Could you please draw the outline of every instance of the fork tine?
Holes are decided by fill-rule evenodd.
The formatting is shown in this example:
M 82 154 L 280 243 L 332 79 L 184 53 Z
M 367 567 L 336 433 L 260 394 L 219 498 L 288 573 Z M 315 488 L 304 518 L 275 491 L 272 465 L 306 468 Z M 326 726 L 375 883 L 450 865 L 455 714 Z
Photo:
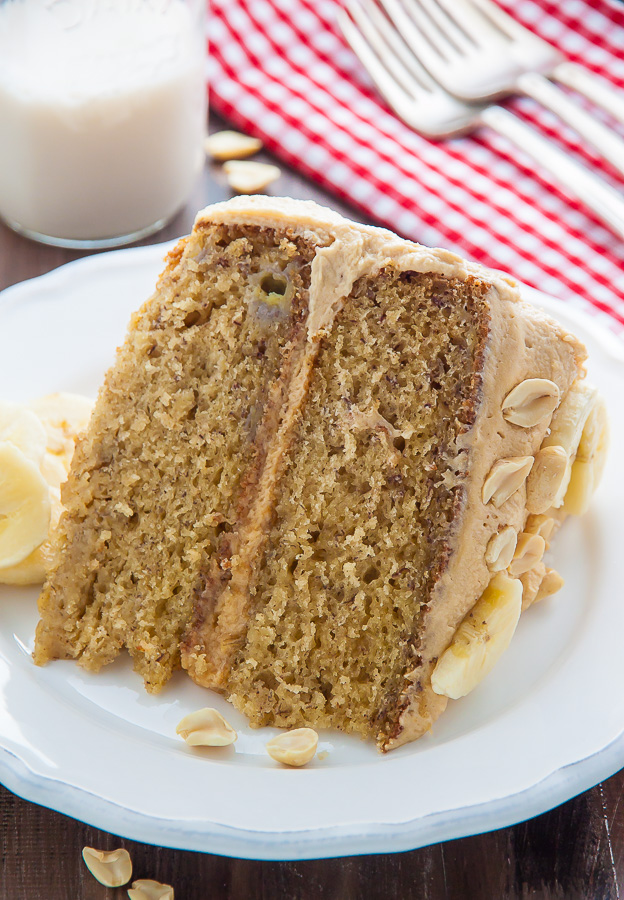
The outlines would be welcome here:
M 470 41 L 466 48 L 466 52 L 474 52 L 474 45 L 479 46 L 496 39 L 506 39 L 498 27 L 491 22 L 485 15 L 472 4 L 471 0 L 434 0 L 458 26 Z
M 444 30 L 428 13 L 419 0 L 399 0 L 405 12 L 412 20 L 422 34 L 443 60 L 450 60 L 457 55 L 457 48 L 448 38 Z
M 475 127 L 475 117 L 479 113 L 450 97 L 429 75 L 374 0 L 347 0 L 346 8 L 338 10 L 338 22 L 346 39 L 373 80 L 381 94 L 399 117 L 418 133 L 435 140 L 466 133 Z
M 460 51 L 468 51 L 473 49 L 473 42 L 462 28 L 453 13 L 452 6 L 444 0 L 417 0 L 421 6 L 433 22 L 437 25 L 440 32 Z
M 418 88 L 426 90 L 430 94 L 439 88 L 424 67 L 419 62 L 387 17 L 381 10 L 374 0 L 360 0 L 360 4 L 356 4 L 352 1 L 352 6 L 358 6 L 361 10 L 366 9 L 368 15 L 389 48 L 400 60 L 412 76 L 416 84 L 412 84 L 412 93 L 415 94 Z M 386 66 L 391 67 L 395 56 L 392 55 L 386 58 Z M 400 77 L 398 67 L 394 75 Z
M 393 78 L 380 60 L 379 56 L 344 9 L 339 9 L 337 17 L 341 29 L 352 49 L 373 80 L 382 95 L 397 114 L 412 127 L 418 130 L 418 124 L 413 113 L 415 101 Z M 364 28 L 370 34 L 371 30 L 368 22 L 359 9 L 356 0 L 349 0 L 347 7 L 356 20 L 359 26 Z
M 469 15 L 471 7 L 478 10 L 482 15 L 487 23 L 493 26 L 505 36 L 511 39 L 525 39 L 527 32 L 525 28 L 518 23 L 498 6 L 493 0 L 455 0 L 459 8 L 464 7 Z
M 423 65 L 435 76 L 436 71 L 446 65 L 446 60 L 420 31 L 416 24 L 408 14 L 404 3 L 399 0 L 378 0 L 394 25 Z

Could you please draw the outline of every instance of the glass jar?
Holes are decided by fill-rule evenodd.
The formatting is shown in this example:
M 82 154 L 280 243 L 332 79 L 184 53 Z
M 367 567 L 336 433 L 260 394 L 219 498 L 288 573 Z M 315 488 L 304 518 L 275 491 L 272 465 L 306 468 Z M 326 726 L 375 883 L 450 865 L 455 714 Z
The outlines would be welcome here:
M 45 243 L 78 248 L 110 247 L 134 241 L 161 228 L 186 202 L 203 161 L 203 140 L 206 127 L 205 0 L 0 0 L 0 216 L 15 230 Z

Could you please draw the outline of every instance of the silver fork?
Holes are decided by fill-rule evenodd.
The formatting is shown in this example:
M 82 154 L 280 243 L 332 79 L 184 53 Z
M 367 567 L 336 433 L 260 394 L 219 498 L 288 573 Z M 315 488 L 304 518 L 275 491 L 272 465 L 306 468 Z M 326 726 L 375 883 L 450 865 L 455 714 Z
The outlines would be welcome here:
M 554 71 L 563 58 L 557 50 L 519 25 L 490 0 L 379 0 L 387 13 L 421 62 L 433 77 L 449 92 L 462 100 L 482 102 L 513 93 L 520 93 L 531 97 L 553 112 L 580 134 L 624 176 L 624 141 L 576 103 L 541 73 Z M 578 86 L 587 85 L 588 78 L 580 77 L 577 69 L 563 63 L 562 75 Z M 602 86 L 597 95 L 604 96 L 606 90 Z
M 570 193 L 576 196 L 620 237 L 624 239 L 624 201 L 607 183 L 553 145 L 519 118 L 501 107 L 468 105 L 449 95 L 425 70 L 394 26 L 373 0 L 347 0 L 347 10 L 339 10 L 338 20 L 346 39 L 386 100 L 400 118 L 416 131 L 429 138 L 439 139 L 467 133 L 482 126 L 488 126 L 503 135 L 547 171 Z
M 624 94 L 613 89 L 609 83 L 582 66 L 565 59 L 558 50 L 520 24 L 492 0 L 463 0 L 468 14 L 476 7 L 483 14 L 483 19 L 476 22 L 476 27 L 494 26 L 495 31 L 512 42 L 514 55 L 520 63 L 522 72 L 540 72 L 552 79 L 568 86 L 580 93 L 608 112 L 617 120 L 624 123 Z

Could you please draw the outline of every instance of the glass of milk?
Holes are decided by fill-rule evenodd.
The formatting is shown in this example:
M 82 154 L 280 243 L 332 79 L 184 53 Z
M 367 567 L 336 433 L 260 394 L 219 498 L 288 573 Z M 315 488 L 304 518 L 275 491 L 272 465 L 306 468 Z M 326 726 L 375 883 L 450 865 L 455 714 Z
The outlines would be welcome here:
M 110 247 L 128 243 L 158 230 L 186 203 L 203 161 L 203 140 L 206 127 L 205 0 L 0 0 L 0 217 L 15 230 L 45 243 L 78 248 Z

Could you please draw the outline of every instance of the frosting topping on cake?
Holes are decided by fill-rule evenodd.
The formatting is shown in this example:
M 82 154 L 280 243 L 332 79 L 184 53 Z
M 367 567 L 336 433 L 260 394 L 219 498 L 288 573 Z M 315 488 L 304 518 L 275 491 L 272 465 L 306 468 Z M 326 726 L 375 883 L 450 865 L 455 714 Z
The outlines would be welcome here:
M 382 228 L 354 224 L 312 202 L 256 196 L 236 198 L 198 213 L 195 227 L 217 222 L 254 224 L 272 228 L 287 227 L 302 234 L 311 231 L 329 246 L 320 247 L 313 262 L 307 325 L 309 342 L 316 342 L 329 327 L 356 280 L 391 266 L 401 271 L 439 274 L 448 278 L 478 278 L 492 285 L 487 298 L 491 311 L 485 367 L 482 376 L 481 405 L 473 426 L 458 438 L 456 478 L 465 488 L 463 509 L 448 566 L 442 573 L 422 622 L 427 641 L 417 646 L 419 665 L 405 676 L 404 710 L 394 734 L 385 741 L 384 750 L 405 743 L 428 728 L 447 701 L 431 690 L 430 681 L 435 662 L 450 642 L 457 627 L 492 578 L 486 560 L 488 543 L 501 527 L 511 527 L 520 535 L 527 519 L 525 480 L 531 469 L 534 450 L 547 435 L 552 411 L 528 428 L 508 420 L 506 399 L 530 378 L 554 384 L 562 397 L 577 378 L 586 352 L 577 339 L 521 298 L 518 286 L 510 277 L 468 262 L 446 250 L 431 249 L 400 238 Z M 503 460 L 528 460 L 517 485 L 498 504 L 484 501 L 483 486 L 490 471 Z M 299 405 L 303 398 L 303 390 L 294 390 L 274 446 L 275 461 L 282 454 Z M 271 512 L 271 495 L 277 476 L 277 467 L 269 470 L 261 493 L 264 504 L 258 520 L 265 527 Z M 310 356 L 297 384 L 302 388 L 313 360 Z M 546 321 L 557 334 L 558 341 L 543 326 Z M 469 464 L 470 480 L 463 477 Z

